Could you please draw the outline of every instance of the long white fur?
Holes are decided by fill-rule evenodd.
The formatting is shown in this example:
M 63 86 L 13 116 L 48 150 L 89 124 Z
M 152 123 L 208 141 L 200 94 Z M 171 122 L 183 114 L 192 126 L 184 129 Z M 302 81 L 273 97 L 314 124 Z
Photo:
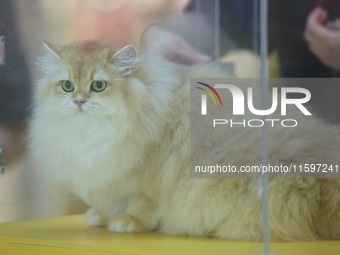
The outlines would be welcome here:
M 88 213 L 89 224 L 106 225 L 110 231 L 125 232 L 150 231 L 156 229 L 171 234 L 185 234 L 243 240 L 262 240 L 261 201 L 258 195 L 258 181 L 254 179 L 191 179 L 189 169 L 189 77 L 207 76 L 216 77 L 226 75 L 213 65 L 199 66 L 184 76 L 180 76 L 171 65 L 151 54 L 147 54 L 139 61 L 130 62 L 133 66 L 121 70 L 120 66 L 108 72 L 104 68 L 108 63 L 97 66 L 92 62 L 102 51 L 74 57 L 82 57 L 89 73 L 94 72 L 95 79 L 112 79 L 108 90 L 112 91 L 119 86 L 109 99 L 104 94 L 98 94 L 82 91 L 89 98 L 82 111 L 73 103 L 71 94 L 62 95 L 56 81 L 75 77 L 72 70 L 62 78 L 64 66 L 55 65 L 35 87 L 33 111 L 30 123 L 29 140 L 31 154 L 51 180 L 61 183 L 68 189 L 79 196 L 93 208 Z M 338 179 L 274 179 L 269 182 L 269 200 L 271 216 L 271 232 L 273 240 L 309 240 L 321 238 L 340 238 L 340 183 Z M 329 163 L 336 163 L 340 154 L 340 141 L 338 129 L 328 125 L 317 119 L 312 118 L 300 129 L 292 130 L 278 129 L 271 132 L 269 163 L 277 163 L 281 160 L 298 163 L 315 162 L 319 160 Z M 191 123 L 197 127 L 197 137 L 193 137 L 192 149 L 205 148 L 208 161 L 225 157 L 235 165 L 259 163 L 261 158 L 259 151 L 260 141 L 257 133 L 237 129 L 231 130 L 228 136 L 215 133 L 212 139 L 206 141 L 204 133 L 207 129 L 198 123 Z M 83 77 L 78 77 L 76 83 L 79 89 L 88 90 L 91 82 Z M 224 153 L 215 153 L 214 145 L 218 143 L 225 143 Z M 124 86 L 128 86 L 129 92 L 124 95 Z M 73 47 L 67 54 L 72 56 Z M 112 58 L 108 58 L 108 62 L 112 63 Z

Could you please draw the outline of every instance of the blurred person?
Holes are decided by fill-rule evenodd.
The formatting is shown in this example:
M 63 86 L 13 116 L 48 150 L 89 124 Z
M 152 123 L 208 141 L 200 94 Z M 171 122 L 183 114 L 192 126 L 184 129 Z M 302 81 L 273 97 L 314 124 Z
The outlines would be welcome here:
M 0 0 L 0 35 L 3 39 L 3 48 L 4 60 L 2 65 L 0 65 L 0 147 L 4 148 L 4 159 L 7 163 L 16 156 L 23 150 L 23 144 L 22 140 L 25 128 L 25 122 L 28 114 L 29 98 L 30 97 L 29 93 L 31 81 L 26 59 L 22 47 L 19 35 L 14 2 L 10 0 Z
M 154 52 L 175 63 L 180 66 L 180 70 L 184 71 L 187 70 L 183 67 L 204 62 L 211 60 L 209 56 L 200 52 L 193 47 L 190 43 L 180 36 L 170 31 L 155 25 L 148 28 L 142 39 L 142 44 L 147 51 Z
M 328 21 L 328 13 L 324 8 L 316 7 L 310 14 L 307 22 L 305 34 L 305 38 L 308 43 L 310 49 L 318 58 L 323 64 L 337 71 L 340 71 L 340 17 L 333 21 Z
M 269 53 L 275 52 L 278 56 L 278 66 L 279 72 L 273 76 L 278 76 L 284 78 L 335 78 L 340 77 L 340 1 L 332 0 L 302 0 L 292 1 L 268 0 L 268 43 Z M 248 57 L 239 56 L 240 50 L 247 49 L 259 54 L 259 11 L 260 1 L 225 0 L 219 2 L 220 20 L 219 19 L 220 47 L 221 56 L 236 51 L 236 57 L 226 59 L 239 63 L 243 62 L 241 70 L 253 60 Z M 207 46 L 214 36 L 214 19 L 207 18 L 208 9 L 214 4 L 210 1 L 200 1 L 200 18 L 191 17 L 196 15 L 197 3 L 193 1 L 188 5 L 186 14 L 171 17 L 157 27 L 180 37 L 195 46 L 195 37 L 192 33 L 196 20 L 204 20 L 206 28 L 202 26 L 201 37 Z M 312 98 L 310 105 L 316 114 L 332 123 L 340 123 L 340 115 L 338 111 L 340 104 L 338 97 L 340 93 L 340 87 L 329 81 L 322 87 L 309 84 L 308 88 L 312 94 L 318 96 Z M 152 49 L 159 49 L 158 54 L 166 53 L 168 59 L 170 53 L 176 56 L 179 51 L 176 46 L 159 38 L 158 42 L 151 40 L 144 40 L 150 43 L 144 47 Z M 203 49 L 203 53 L 208 54 L 212 57 L 211 50 Z M 155 32 L 151 30 L 145 33 L 146 38 Z M 163 41 L 163 46 L 156 45 Z M 256 59 L 253 63 L 257 63 Z
M 339 44 L 338 37 L 340 20 L 332 22 L 335 18 L 340 17 L 340 2 L 333 0 L 303 0 L 291 1 L 269 0 L 268 23 L 269 52 L 276 51 L 279 56 L 280 77 L 340 77 L 338 64 L 327 64 L 329 61 L 322 53 L 332 56 L 335 62 L 338 51 L 335 46 Z M 219 2 L 220 18 L 219 22 L 220 30 L 220 49 L 221 55 L 233 49 L 247 49 L 259 52 L 258 34 L 259 28 L 259 7 L 260 1 L 225 0 Z M 214 3 L 210 1 L 200 1 L 201 17 L 193 17 L 195 13 L 197 3 L 192 0 L 186 9 L 188 11 L 183 15 L 173 16 L 163 22 L 159 27 L 185 38 L 191 45 L 195 44 L 192 33 L 194 29 L 195 22 L 200 21 L 202 38 L 207 38 L 205 43 L 209 44 L 213 37 L 212 33 L 216 24 L 211 23 L 212 18 L 207 18 L 207 14 L 212 13 L 206 10 L 211 10 Z M 316 45 L 320 45 L 322 41 L 329 47 L 321 46 L 317 48 L 323 47 L 324 51 L 316 50 Z M 204 47 L 202 52 L 211 55 L 212 50 L 207 50 Z M 149 40 L 150 43 L 156 43 Z M 308 42 L 305 41 L 304 35 Z
M 314 20 L 319 16 L 318 11 L 322 9 L 329 14 L 327 22 L 331 21 L 340 16 L 340 2 L 335 0 L 309 0 L 287 1 L 269 0 L 269 28 L 270 46 L 277 50 L 279 54 L 280 71 L 282 77 L 298 78 L 305 77 L 321 78 L 340 77 L 340 73 L 335 69 L 330 66 L 325 64 L 311 49 L 310 45 L 305 39 L 305 34 L 310 34 L 309 32 L 311 25 L 315 24 Z
M 136 42 L 147 25 L 159 21 L 172 13 L 180 12 L 187 0 L 174 0 L 176 1 L 165 0 L 73 0 L 53 1 L 47 0 L 39 0 L 41 6 L 43 18 L 45 22 L 45 27 L 46 39 L 53 43 L 66 44 L 78 41 L 101 40 L 108 40 L 117 42 L 120 45 Z

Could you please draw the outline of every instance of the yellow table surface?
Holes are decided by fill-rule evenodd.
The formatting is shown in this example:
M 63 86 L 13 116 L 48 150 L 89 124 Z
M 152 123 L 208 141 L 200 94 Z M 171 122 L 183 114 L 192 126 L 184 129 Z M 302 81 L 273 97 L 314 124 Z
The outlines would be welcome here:
M 59 254 L 117 254 L 146 255 L 163 254 L 167 255 L 178 254 L 187 254 L 198 255 L 202 254 L 217 255 L 221 254 L 244 255 L 261 254 L 262 247 L 262 243 L 240 242 L 236 242 L 206 238 L 199 238 L 183 236 L 173 236 L 157 233 L 130 234 L 114 233 L 108 231 L 104 228 L 98 227 L 87 227 L 85 221 L 85 217 L 82 215 L 78 216 L 68 216 L 57 218 L 43 219 L 27 221 L 6 223 L 0 224 L 0 255 L 29 255 L 33 254 L 37 255 L 42 254 L 52 255 Z M 271 243 L 271 254 L 276 255 L 340 255 L 340 241 L 320 241 L 316 242 Z

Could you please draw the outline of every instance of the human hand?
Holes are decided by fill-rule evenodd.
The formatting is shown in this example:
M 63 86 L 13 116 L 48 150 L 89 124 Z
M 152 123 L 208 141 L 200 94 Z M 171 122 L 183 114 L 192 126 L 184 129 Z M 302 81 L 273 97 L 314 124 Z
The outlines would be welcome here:
M 318 58 L 322 63 L 329 67 L 339 71 L 340 69 L 340 19 L 334 20 L 336 21 L 326 23 L 327 17 L 327 12 L 323 9 L 317 6 L 310 14 L 308 18 L 305 32 L 304 37 L 308 44 L 310 49 Z
M 176 64 L 183 66 L 189 66 L 191 65 L 210 61 L 210 57 L 201 53 L 196 50 L 187 42 L 182 38 L 174 33 L 171 32 L 154 25 L 148 28 L 145 32 L 142 38 L 142 44 L 146 51 L 150 51 L 156 53 L 161 56 Z

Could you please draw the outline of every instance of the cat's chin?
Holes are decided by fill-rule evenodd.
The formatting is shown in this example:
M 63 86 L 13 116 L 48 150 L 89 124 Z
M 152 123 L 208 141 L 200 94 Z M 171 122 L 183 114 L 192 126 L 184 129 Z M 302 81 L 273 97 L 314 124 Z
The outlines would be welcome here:
M 84 114 L 90 112 L 90 111 L 91 110 L 86 107 L 74 107 L 76 108 L 72 109 L 72 113 L 77 114 Z
M 62 117 L 64 117 L 68 119 L 74 117 L 80 116 L 84 116 L 89 115 L 90 111 L 89 110 L 81 109 L 70 109 L 70 110 L 62 112 L 59 112 L 59 114 L 56 114 Z
M 87 111 L 81 108 L 78 109 L 77 108 L 75 112 L 78 113 L 83 113 Z

